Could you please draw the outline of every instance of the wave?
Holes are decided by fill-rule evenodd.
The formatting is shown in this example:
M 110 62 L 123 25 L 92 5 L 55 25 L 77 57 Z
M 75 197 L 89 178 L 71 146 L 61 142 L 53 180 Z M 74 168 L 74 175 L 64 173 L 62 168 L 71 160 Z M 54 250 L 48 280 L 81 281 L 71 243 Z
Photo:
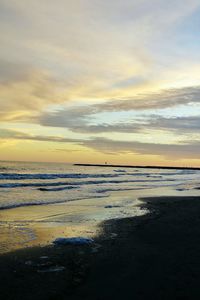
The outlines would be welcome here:
M 65 187 L 67 186 L 63 187 L 51 188 L 40 188 L 37 190 L 44 191 L 59 191 L 73 189 L 78 187 L 76 186 L 69 186 Z
M 6 183 L 0 184 L 0 188 L 4 189 L 5 188 L 10 188 L 29 187 L 43 187 L 64 186 L 74 186 L 91 185 L 108 184 L 112 184 L 131 183 L 139 183 L 146 182 L 144 183 L 155 182 L 162 182 L 166 180 L 160 179 L 153 179 L 146 181 L 148 180 L 142 179 L 137 179 L 135 180 L 93 180 L 87 181 L 59 182 L 46 182 L 30 183 L 26 183 L 22 182 L 18 183 Z M 166 181 L 176 181 L 173 179 L 169 179 Z
M 48 182 L 44 183 L 10 183 L 0 184 L 0 188 L 11 188 L 28 187 L 37 187 L 54 186 L 71 185 L 77 185 L 77 183 L 72 184 L 74 183 L 60 182 Z
M 87 174 L 77 173 L 55 174 L 50 174 L 52 173 L 46 174 L 41 173 L 39 174 L 29 174 L 11 173 L 0 173 L 0 180 L 27 180 L 25 179 L 34 180 L 32 179 L 41 180 L 53 179 L 62 178 L 78 178 L 76 179 L 83 178 L 109 178 L 121 176 L 117 174 Z
M 124 176 L 149 177 L 161 178 L 161 176 L 173 176 L 191 174 L 193 173 L 179 172 L 172 173 L 166 172 L 158 173 L 158 174 L 146 172 L 134 172 L 136 173 L 129 172 L 125 172 L 127 171 L 120 169 L 116 169 L 118 170 L 114 170 L 115 174 L 105 173 L 98 174 L 84 173 L 36 173 L 32 174 L 28 173 L 13 173 L 1 172 L 0 175 L 0 180 L 52 180 L 61 178 L 66 179 L 76 179 L 97 178 L 115 178 Z M 1 170 L 5 170 L 0 168 L 0 172 Z
M 152 189 L 150 188 L 152 187 L 143 187 L 133 188 L 129 187 L 119 188 L 112 187 L 108 188 L 105 188 L 93 191 L 92 194 L 90 192 L 88 195 L 84 195 L 80 197 L 77 197 L 77 196 L 73 199 L 69 199 L 45 200 L 40 200 L 24 202 L 12 203 L 1 203 L 0 206 L 0 210 L 3 210 L 16 208 L 30 206 L 49 205 L 71 202 L 79 200 L 83 200 L 92 198 L 96 198 L 96 199 L 100 198 L 104 198 L 110 196 L 106 193 L 108 192 L 117 191 L 136 190 L 142 190 L 148 188 Z M 74 188 L 76 187 L 63 187 L 65 188 L 51 189 L 43 189 L 41 188 L 42 191 L 49 191 L 67 189 Z
M 163 176 L 173 176 L 182 175 L 182 173 L 174 173 L 164 172 L 160 173 L 162 172 L 156 173 L 145 172 L 131 173 L 132 172 L 128 173 L 128 172 L 125 174 L 121 174 L 121 176 L 123 175 L 136 176 L 140 176 L 153 177 L 160 176 L 158 177 Z
M 114 191 L 112 192 L 117 191 L 123 191 L 134 190 L 138 190 L 151 189 L 151 187 L 137 187 L 133 188 L 110 188 L 98 190 L 95 192 L 100 194 L 103 193 L 111 192 Z
M 45 201 L 38 201 L 22 202 L 14 203 L 0 204 L 0 210 L 3 210 L 16 208 L 30 206 L 31 206 L 50 205 L 63 203 L 76 201 L 79 200 L 83 200 L 91 198 L 101 198 L 108 197 L 105 195 L 88 195 L 90 196 L 85 196 L 74 199 L 66 199 L 55 200 Z M 0 222 L 1 224 L 1 220 Z

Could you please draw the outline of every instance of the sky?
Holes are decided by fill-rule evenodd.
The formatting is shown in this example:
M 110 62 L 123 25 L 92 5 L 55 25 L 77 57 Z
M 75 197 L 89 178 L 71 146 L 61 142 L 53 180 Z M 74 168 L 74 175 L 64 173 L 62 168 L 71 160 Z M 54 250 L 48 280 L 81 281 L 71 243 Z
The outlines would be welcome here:
M 0 37 L 1 41 L 0 60 L 0 160 L 81 163 L 101 163 L 141 165 L 200 166 L 200 2 L 196 0 L 42 0 L 0 0 Z

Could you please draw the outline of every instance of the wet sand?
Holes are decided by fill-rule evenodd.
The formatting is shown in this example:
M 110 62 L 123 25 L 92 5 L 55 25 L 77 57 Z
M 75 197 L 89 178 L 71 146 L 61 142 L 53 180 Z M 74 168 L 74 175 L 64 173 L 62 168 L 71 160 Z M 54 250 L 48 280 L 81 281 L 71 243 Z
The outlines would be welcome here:
M 0 254 L 16 250 L 22 248 L 36 246 L 44 246 L 49 244 L 58 237 L 62 236 L 66 237 L 81 236 L 86 236 L 91 237 L 98 234 L 99 229 L 98 224 L 102 221 L 107 219 L 127 217 L 127 216 L 140 215 L 146 213 L 145 211 L 141 210 L 139 206 L 140 202 L 137 198 L 132 195 L 132 191 L 124 191 L 120 192 L 115 192 L 111 197 L 97 198 L 93 198 L 68 202 L 60 204 L 39 205 L 31 206 L 24 206 L 11 209 L 0 210 Z
M 161 197 L 159 198 L 145 198 L 142 205 L 152 212 L 149 214 L 132 218 L 104 221 L 99 228 L 99 235 L 95 237 L 95 243 L 83 246 L 53 246 L 37 247 L 11 252 L 0 256 L 0 268 L 1 295 L 2 299 L 53 299 L 103 299 L 200 299 L 200 197 Z

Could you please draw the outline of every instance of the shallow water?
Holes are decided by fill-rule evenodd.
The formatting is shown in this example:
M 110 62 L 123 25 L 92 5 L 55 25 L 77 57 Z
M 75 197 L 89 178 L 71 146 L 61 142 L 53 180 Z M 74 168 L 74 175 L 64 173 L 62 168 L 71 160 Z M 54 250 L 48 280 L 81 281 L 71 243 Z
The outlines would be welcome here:
M 38 244 L 44 245 L 52 242 L 53 239 L 62 236 L 74 236 L 83 235 L 90 236 L 96 233 L 98 223 L 103 220 L 141 215 L 148 212 L 139 207 L 140 202 L 138 199 L 145 196 L 186 195 L 200 195 L 200 191 L 194 188 L 199 186 L 200 178 L 200 171 L 178 170 L 140 169 L 85 167 L 63 164 L 30 163 L 0 162 L 0 169 L 0 253 Z

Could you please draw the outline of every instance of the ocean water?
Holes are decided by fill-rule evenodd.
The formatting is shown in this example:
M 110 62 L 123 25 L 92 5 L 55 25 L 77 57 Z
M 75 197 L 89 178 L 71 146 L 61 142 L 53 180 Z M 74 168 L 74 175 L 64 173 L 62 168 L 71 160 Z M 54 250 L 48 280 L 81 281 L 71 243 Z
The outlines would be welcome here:
M 143 195 L 143 191 L 148 190 L 155 190 L 159 188 L 169 188 L 176 195 L 187 191 L 187 194 L 199 194 L 197 189 L 200 185 L 200 171 L 196 170 L 141 169 L 133 168 L 117 168 L 85 167 L 66 164 L 50 163 L 3 162 L 0 162 L 0 209 L 6 209 L 23 206 L 61 203 L 83 199 L 109 197 L 112 192 L 117 191 L 140 191 L 140 195 Z
M 200 171 L 194 170 L 141 169 L 139 168 L 83 167 L 66 164 L 40 163 L 12 162 L 0 162 L 0 254 L 22 248 L 34 246 L 51 244 L 53 240 L 59 237 L 86 236 L 93 236 L 97 234 L 100 222 L 110 219 L 145 215 L 148 211 L 145 208 L 140 206 L 141 202 L 140 197 L 159 196 L 200 196 Z

